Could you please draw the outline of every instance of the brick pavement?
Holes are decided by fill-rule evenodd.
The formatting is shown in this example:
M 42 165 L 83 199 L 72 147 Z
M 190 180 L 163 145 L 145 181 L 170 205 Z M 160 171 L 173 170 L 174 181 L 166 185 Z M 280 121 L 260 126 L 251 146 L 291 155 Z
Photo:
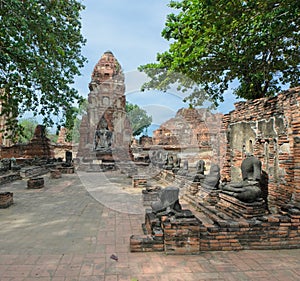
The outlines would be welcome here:
M 140 213 L 135 213 L 110 209 L 107 204 L 98 203 L 103 190 L 99 190 L 98 199 L 91 196 L 78 176 L 74 175 L 65 175 L 60 179 L 50 179 L 45 176 L 45 188 L 40 190 L 26 190 L 26 180 L 20 181 L 1 187 L 1 191 L 13 191 L 15 204 L 7 209 L 0 209 L 0 281 L 28 281 L 32 280 L 47 281 L 75 281 L 124 280 L 129 281 L 168 280 L 300 280 L 300 250 L 247 251 L 233 252 L 205 252 L 195 256 L 173 256 L 160 253 L 129 253 L 129 238 L 131 234 L 142 234 L 141 224 L 144 219 L 143 209 Z M 113 253 L 118 257 L 118 262 L 110 258 Z M 123 206 L 128 208 L 131 203 Z

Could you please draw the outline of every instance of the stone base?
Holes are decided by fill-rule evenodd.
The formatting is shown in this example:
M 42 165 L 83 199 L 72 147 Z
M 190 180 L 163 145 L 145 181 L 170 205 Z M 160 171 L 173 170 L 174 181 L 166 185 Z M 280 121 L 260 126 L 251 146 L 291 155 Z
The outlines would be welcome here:
M 13 182 L 13 181 L 22 179 L 22 178 L 19 171 L 17 172 L 9 172 L 6 174 L 0 176 L 0 185 L 11 182 Z
M 173 183 L 175 179 L 175 177 L 174 173 L 170 170 L 162 170 L 160 175 L 159 175 L 161 179 L 169 183 Z
M 42 178 L 32 178 L 27 181 L 27 188 L 30 189 L 39 189 L 44 187 L 44 178 L 40 177 Z
M 197 197 L 204 203 L 213 206 L 217 204 L 219 200 L 219 194 L 220 190 L 214 189 L 209 189 L 202 187 L 201 186 L 197 195 Z
M 60 170 L 58 169 L 54 169 L 56 170 L 50 170 L 50 178 L 55 179 L 61 178 L 62 176 L 62 174 Z
M 195 216 L 191 215 L 190 217 L 180 217 L 176 216 L 170 217 L 163 222 L 162 222 L 164 237 L 164 248 L 166 254 L 199 254 L 200 250 L 200 231 L 201 223 Z M 190 211 L 186 210 L 184 211 Z
M 112 151 L 107 152 L 97 151 L 96 150 L 95 155 L 97 157 L 93 158 L 99 160 L 106 162 L 114 162 L 114 158 L 112 154 Z
M 132 252 L 155 251 L 163 251 L 168 254 L 198 254 L 200 251 L 200 228 L 202 224 L 189 210 L 184 210 L 177 214 L 170 216 L 162 216 L 160 217 L 154 214 L 151 209 L 146 210 L 144 229 L 145 235 L 141 236 L 136 236 L 134 235 L 130 237 L 130 249 Z
M 159 187 L 151 189 L 146 189 L 142 190 L 142 194 L 143 204 L 145 206 L 151 206 L 151 203 L 157 201 L 158 201 L 159 195 L 159 191 L 162 189 Z
M 266 215 L 266 206 L 265 202 L 261 197 L 258 201 L 251 203 L 246 203 L 239 200 L 232 196 L 223 193 L 219 193 L 219 195 L 220 201 L 217 203 L 216 208 L 230 216 L 238 218 L 242 217 L 246 219 L 249 219 L 257 217 Z
M 1 210 L 3 208 L 7 208 L 11 205 L 13 204 L 13 193 L 9 192 L 1 192 L 0 195 L 0 206 Z
M 145 188 L 147 185 L 147 176 L 139 175 L 135 176 L 133 176 L 132 181 L 132 187 L 135 188 Z
M 185 184 L 185 186 L 187 190 L 187 192 L 188 192 L 192 195 L 198 194 L 197 193 L 199 190 L 199 183 L 195 182 L 194 182 L 187 180 Z
M 130 251 L 133 252 L 163 252 L 164 250 L 164 242 L 159 240 L 155 240 L 152 236 L 148 235 L 142 235 L 136 236 L 138 235 L 132 235 L 130 238 Z
M 78 170 L 88 172 L 104 172 L 110 170 L 114 170 L 116 169 L 116 165 L 115 162 L 101 162 L 101 164 L 93 163 L 94 161 L 92 162 L 84 162 L 80 163 L 77 169 Z
M 43 166 L 34 166 L 29 168 L 24 171 L 24 176 L 27 177 L 35 177 L 46 174 L 50 171 L 49 170 L 47 167 Z
M 61 173 L 62 174 L 72 174 L 76 171 L 75 170 L 74 166 L 70 166 L 72 167 L 59 167 L 58 169 Z

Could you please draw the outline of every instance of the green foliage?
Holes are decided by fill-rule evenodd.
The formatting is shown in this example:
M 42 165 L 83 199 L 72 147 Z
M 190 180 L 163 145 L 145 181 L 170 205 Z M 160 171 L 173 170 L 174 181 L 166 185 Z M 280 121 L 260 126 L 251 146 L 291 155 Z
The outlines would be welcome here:
M 48 139 L 49 138 L 51 142 L 56 143 L 57 143 L 58 137 L 59 136 L 55 133 L 51 133 L 53 132 L 46 131 L 46 135 Z
M 81 48 L 85 41 L 81 34 L 80 12 L 85 7 L 77 0 L 26 0 L 0 0 L 0 17 L 1 21 L 0 30 L 0 88 L 5 90 L 1 91 L 2 113 L 9 117 L 8 125 L 13 128 L 15 119 L 27 111 L 42 115 L 44 124 L 51 127 L 54 123 L 52 115 L 58 115 L 61 110 L 67 112 L 74 102 L 82 99 L 77 92 L 70 86 L 74 81 L 74 76 L 80 75 L 79 68 L 83 66 L 86 59 L 81 55 Z M 63 122 L 59 119 L 58 123 Z
M 300 34 L 299 30 L 300 14 L 300 2 L 296 0 L 266 0 L 232 1 L 222 0 L 218 1 L 196 0 L 192 1 L 183 0 L 181 1 L 171 1 L 169 6 L 177 10 L 175 13 L 168 15 L 162 36 L 166 39 L 171 41 L 169 50 L 157 55 L 157 63 L 148 64 L 140 67 L 140 71 L 144 71 L 151 79 L 150 82 L 144 84 L 142 89 L 152 89 L 167 90 L 171 84 L 179 84 L 182 91 L 191 89 L 192 93 L 188 98 L 193 104 L 200 104 L 206 100 L 211 100 L 217 105 L 219 101 L 223 101 L 223 93 L 228 89 L 231 82 L 238 81 L 238 85 L 234 90 L 235 96 L 247 99 L 253 99 L 273 95 L 280 90 L 282 85 L 294 86 L 299 85 L 300 67 Z
M 76 143 L 78 143 L 79 142 L 80 134 L 79 132 L 81 121 L 82 116 L 87 113 L 88 102 L 87 99 L 82 99 L 79 103 L 79 107 L 74 107 L 74 106 L 69 108 L 64 112 L 65 120 L 65 121 L 63 125 L 67 130 L 66 141 L 70 142 L 72 141 Z M 58 126 L 57 131 L 57 135 L 59 134 L 60 126 Z
M 39 125 L 38 121 L 33 117 L 29 117 L 31 118 L 26 118 L 19 120 L 18 125 L 20 126 L 20 130 L 17 138 L 17 142 L 20 143 L 26 143 L 30 142 L 34 135 L 35 130 L 37 126 L 38 125 Z M 46 127 L 46 135 L 52 142 L 56 142 L 58 137 L 56 134 L 52 134 Z
M 126 112 L 133 130 L 133 135 L 135 136 L 139 135 L 152 124 L 152 117 L 147 115 L 147 112 L 139 107 L 138 105 L 126 102 Z
M 18 140 L 19 143 L 27 143 L 31 140 L 34 135 L 34 133 L 35 129 L 38 124 L 37 120 L 34 118 L 26 118 L 19 120 L 19 125 L 20 125 L 22 129 L 20 132 Z

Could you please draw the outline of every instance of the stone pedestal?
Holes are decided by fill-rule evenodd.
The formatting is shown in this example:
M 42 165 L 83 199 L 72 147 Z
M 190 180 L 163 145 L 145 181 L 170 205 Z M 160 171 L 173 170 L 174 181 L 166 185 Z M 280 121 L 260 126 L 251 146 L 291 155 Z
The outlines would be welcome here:
M 13 181 L 22 179 L 22 178 L 19 171 L 17 172 L 8 172 L 7 174 L 1 175 L 0 176 L 0 185 L 7 184 L 5 183 L 13 182 Z
M 75 170 L 74 166 L 70 166 L 72 167 L 59 167 L 58 169 L 61 173 L 62 174 L 73 174 Z
M 133 176 L 132 181 L 132 187 L 135 188 L 145 188 L 147 184 L 147 177 L 143 175 L 136 175 L 138 176 Z
M 142 194 L 143 204 L 145 206 L 151 206 L 152 202 L 154 202 L 158 200 L 159 196 L 159 191 L 162 189 L 159 187 L 155 188 L 149 188 L 142 190 Z
M 27 188 L 30 189 L 39 189 L 44 187 L 44 178 L 42 177 L 38 177 L 40 178 L 32 178 L 27 181 Z
M 141 236 L 133 235 L 130 238 L 130 249 L 132 252 L 155 251 L 163 251 L 168 254 L 198 254 L 200 250 L 200 228 L 202 224 L 192 213 L 190 210 L 183 210 L 179 213 L 171 216 L 166 215 L 158 216 L 150 209 L 146 211 L 144 229 L 145 235 Z
M 252 218 L 266 215 L 266 205 L 265 201 L 261 198 L 256 201 L 257 202 L 250 203 L 246 203 L 239 200 L 232 196 L 223 193 L 219 193 L 219 195 L 220 201 L 217 203 L 216 208 L 229 215 L 229 216 L 238 218 L 242 217 L 246 219 L 250 219 Z
M 13 193 L 9 192 L 1 192 L 0 195 L 0 208 L 7 208 L 11 205 L 13 204 Z
M 162 222 L 162 226 L 164 235 L 164 246 L 166 254 L 198 254 L 200 250 L 200 230 L 201 222 L 188 210 L 184 210 L 182 215 L 177 215 L 170 217 L 166 218 L 166 220 Z
M 55 179 L 57 179 L 62 177 L 61 171 L 58 169 L 54 169 L 56 170 L 50 170 L 50 178 Z
M 198 194 L 197 193 L 199 190 L 199 184 L 198 182 L 194 182 L 189 180 L 187 180 L 185 184 L 187 191 L 192 195 Z
M 198 198 L 205 203 L 209 205 L 213 206 L 217 204 L 219 200 L 219 194 L 220 190 L 214 189 L 209 189 L 202 187 L 200 187 L 198 192 L 197 197 Z

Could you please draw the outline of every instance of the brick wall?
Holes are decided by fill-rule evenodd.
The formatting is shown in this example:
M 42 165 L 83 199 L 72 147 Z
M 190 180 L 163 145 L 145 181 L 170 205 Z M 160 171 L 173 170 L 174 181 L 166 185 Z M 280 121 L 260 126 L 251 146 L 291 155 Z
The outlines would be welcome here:
M 286 214 L 262 216 L 255 219 L 242 219 L 235 221 L 223 220 L 217 217 L 214 218 L 212 223 L 205 223 L 196 217 L 184 218 L 176 218 L 176 216 L 164 217 L 159 218 L 150 212 L 146 213 L 144 227 L 145 235 L 132 235 L 130 238 L 130 250 L 133 252 L 163 251 L 168 254 L 198 254 L 202 251 L 226 251 L 254 249 L 288 249 L 299 248 L 300 242 L 300 216 L 299 211 L 294 214 L 290 212 Z
M 246 152 L 252 153 L 261 160 L 265 179 L 268 185 L 267 195 L 269 210 L 273 213 L 277 213 L 280 208 L 286 204 L 294 204 L 300 207 L 300 113 L 299 109 L 300 99 L 300 86 L 281 93 L 275 97 L 269 98 L 265 98 L 244 102 L 239 102 L 235 104 L 236 109 L 223 117 L 223 131 L 227 138 L 224 167 L 223 165 L 222 176 L 226 176 L 228 180 L 235 181 L 241 180 L 241 175 L 240 166 Z
M 217 163 L 222 166 L 223 157 L 224 139 L 220 133 L 222 121 L 222 114 L 214 114 L 205 109 L 182 108 L 178 110 L 175 117 L 170 119 L 162 124 L 158 129 L 154 131 L 152 140 L 153 144 L 156 148 L 160 147 L 166 150 L 173 149 L 181 152 L 180 155 L 182 161 L 187 160 L 193 165 L 200 159 L 204 160 L 207 164 L 208 167 L 211 162 Z

